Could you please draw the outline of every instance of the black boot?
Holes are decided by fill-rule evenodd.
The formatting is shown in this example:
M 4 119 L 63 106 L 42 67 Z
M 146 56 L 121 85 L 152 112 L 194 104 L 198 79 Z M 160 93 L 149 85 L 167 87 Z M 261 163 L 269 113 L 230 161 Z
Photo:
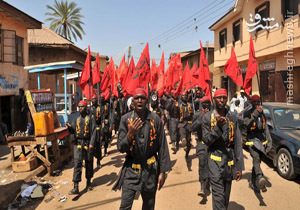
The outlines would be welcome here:
M 97 168 L 100 169 L 101 167 L 100 159 L 97 159 Z
M 87 180 L 86 190 L 89 191 L 93 190 L 93 189 L 90 179 Z
M 75 195 L 79 194 L 79 183 L 78 182 L 74 182 L 74 187 L 71 191 L 70 190 L 68 194 L 71 195 Z
M 267 191 L 266 184 L 266 180 L 262 175 L 258 176 L 259 184 L 260 191 L 261 190 L 263 191 L 261 192 L 266 192 Z
M 205 197 L 205 190 L 204 192 L 205 187 L 205 183 L 203 180 L 201 183 L 201 187 L 199 193 L 198 191 L 198 196 Z

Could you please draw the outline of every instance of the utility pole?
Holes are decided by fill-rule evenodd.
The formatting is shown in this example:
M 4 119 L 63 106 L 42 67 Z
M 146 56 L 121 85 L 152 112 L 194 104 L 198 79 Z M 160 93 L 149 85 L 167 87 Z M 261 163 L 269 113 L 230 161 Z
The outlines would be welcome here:
M 129 65 L 131 54 L 131 46 L 129 44 L 128 49 L 128 62 L 127 60 L 128 65 Z
M 206 57 L 208 61 L 208 51 L 209 41 L 206 41 L 206 47 L 207 45 L 206 52 Z

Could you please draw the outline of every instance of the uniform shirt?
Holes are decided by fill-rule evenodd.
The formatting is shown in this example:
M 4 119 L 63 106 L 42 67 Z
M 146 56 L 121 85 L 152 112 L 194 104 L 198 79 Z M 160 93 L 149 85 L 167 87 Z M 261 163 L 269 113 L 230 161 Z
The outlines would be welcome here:
M 69 132 L 73 134 L 75 134 L 75 140 L 86 140 L 91 142 L 88 144 L 95 145 L 96 132 L 95 131 L 95 120 L 94 120 L 92 115 L 87 115 L 83 118 L 80 114 L 74 121 L 71 126 L 72 127 L 68 127 Z
M 265 148 L 269 151 L 271 150 L 272 144 L 272 139 L 268 129 L 267 122 L 266 123 L 267 119 L 263 113 L 259 113 L 256 109 L 252 108 L 251 110 L 245 112 L 244 115 L 243 125 L 246 127 L 247 131 L 247 141 L 249 142 L 253 142 L 255 147 L 262 152 L 265 153 Z M 262 143 L 266 141 L 267 139 L 266 148 Z
M 216 124 L 211 118 L 213 112 L 214 119 L 216 119 L 216 110 L 210 111 L 203 116 L 203 120 L 202 129 L 203 139 L 204 143 L 208 146 L 208 156 L 209 176 L 212 177 L 221 178 L 227 180 L 236 179 L 236 171 L 240 171 L 244 170 L 244 163 L 243 156 L 241 135 L 237 121 L 236 116 L 234 115 L 226 109 L 226 113 L 227 123 L 220 129 Z M 229 145 L 230 139 L 230 134 L 233 134 L 233 141 Z M 230 130 L 231 126 L 233 126 L 233 133 Z M 229 167 L 229 163 L 233 163 L 233 165 Z
M 159 116 L 146 109 L 147 115 L 146 119 L 143 123 L 142 128 L 138 131 L 133 140 L 129 143 L 127 138 L 128 128 L 128 120 L 134 119 L 138 117 L 136 113 L 132 111 L 122 116 L 120 124 L 117 146 L 118 150 L 122 153 L 126 153 L 126 159 L 120 176 L 114 188 L 116 189 L 120 186 L 134 190 L 151 191 L 156 191 L 158 178 L 159 173 L 164 173 L 171 170 L 171 164 L 169 152 L 165 134 L 163 124 Z M 155 161 L 150 164 L 147 163 L 153 156 Z M 141 170 L 136 169 L 137 165 L 140 165 Z

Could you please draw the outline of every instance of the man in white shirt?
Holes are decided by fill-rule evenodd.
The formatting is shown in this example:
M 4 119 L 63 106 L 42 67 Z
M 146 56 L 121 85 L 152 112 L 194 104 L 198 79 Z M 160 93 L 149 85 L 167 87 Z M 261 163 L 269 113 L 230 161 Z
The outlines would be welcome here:
M 246 94 L 244 90 L 242 88 L 240 91 L 240 95 L 237 99 L 240 101 L 240 105 L 239 106 L 241 109 L 242 111 L 244 108 L 244 104 L 247 100 Z

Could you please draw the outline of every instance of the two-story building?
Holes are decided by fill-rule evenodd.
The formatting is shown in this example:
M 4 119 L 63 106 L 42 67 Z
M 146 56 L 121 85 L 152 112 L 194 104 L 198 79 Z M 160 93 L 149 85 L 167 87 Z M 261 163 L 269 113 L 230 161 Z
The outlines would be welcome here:
M 41 22 L 33 18 L 4 1 L 0 1 L 0 122 L 4 122 L 7 126 L 9 132 L 26 129 L 26 125 L 27 113 L 24 109 L 24 90 L 28 89 L 28 71 L 24 70 L 24 66 L 28 65 L 29 54 L 29 50 L 27 34 L 27 29 L 40 29 L 42 26 Z
M 254 49 L 258 64 L 258 75 L 260 86 L 260 93 L 263 101 L 271 101 L 293 103 L 300 103 L 300 94 L 297 94 L 300 88 L 300 58 L 300 40 L 299 4 L 297 0 L 271 0 L 273 1 L 259 0 L 248 1 L 242 0 L 236 0 L 234 6 L 222 17 L 209 27 L 214 33 L 214 41 L 215 45 L 214 52 L 214 65 L 219 73 L 214 75 L 214 85 L 217 87 L 224 87 L 230 90 L 231 95 L 240 90 L 231 79 L 228 78 L 224 71 L 224 66 L 231 54 L 231 47 L 234 46 L 236 56 L 244 78 L 246 73 L 248 64 L 250 35 L 253 37 Z M 258 94 L 259 92 L 257 76 L 252 79 L 252 94 Z

